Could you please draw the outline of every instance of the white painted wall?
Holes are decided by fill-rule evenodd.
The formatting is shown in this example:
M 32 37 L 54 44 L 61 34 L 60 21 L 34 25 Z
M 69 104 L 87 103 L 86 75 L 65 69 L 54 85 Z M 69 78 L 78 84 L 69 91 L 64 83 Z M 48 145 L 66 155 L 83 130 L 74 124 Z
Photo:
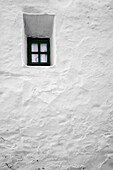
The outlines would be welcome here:
M 1 0 L 0 3 L 0 96 L 0 158 L 0 170 L 6 170 L 10 169 L 15 170 L 79 170 L 83 167 L 87 170 L 113 170 L 113 0 L 39 0 Z M 43 13 L 55 15 L 55 33 L 54 37 L 56 41 L 56 64 L 52 67 L 27 67 L 22 65 L 22 58 L 26 56 L 25 49 L 23 26 L 23 13 L 36 13 L 41 14 Z

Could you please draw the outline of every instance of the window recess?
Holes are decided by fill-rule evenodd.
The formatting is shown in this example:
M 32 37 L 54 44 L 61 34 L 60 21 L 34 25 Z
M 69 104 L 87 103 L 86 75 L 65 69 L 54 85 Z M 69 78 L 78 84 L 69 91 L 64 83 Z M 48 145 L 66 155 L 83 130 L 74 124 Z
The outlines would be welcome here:
M 49 14 L 27 14 L 29 13 L 25 14 L 24 12 L 23 16 L 24 22 L 24 33 L 23 42 L 24 56 L 23 61 L 24 65 L 33 66 L 50 66 L 55 65 L 56 59 L 55 46 L 56 48 L 55 41 L 55 34 L 54 17 L 56 16 Z

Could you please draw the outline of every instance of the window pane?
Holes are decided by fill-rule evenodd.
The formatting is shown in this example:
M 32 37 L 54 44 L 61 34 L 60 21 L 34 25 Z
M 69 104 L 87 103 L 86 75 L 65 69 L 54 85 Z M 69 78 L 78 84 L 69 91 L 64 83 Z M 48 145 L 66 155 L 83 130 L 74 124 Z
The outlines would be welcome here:
M 47 61 L 47 54 L 42 54 L 41 53 L 40 58 L 41 63 L 46 63 Z
M 47 44 L 40 44 L 41 53 L 42 52 L 47 52 Z
M 38 44 L 32 44 L 31 47 L 31 51 L 34 52 L 38 52 Z
M 38 54 L 32 54 L 32 61 L 33 63 L 37 63 L 38 61 Z

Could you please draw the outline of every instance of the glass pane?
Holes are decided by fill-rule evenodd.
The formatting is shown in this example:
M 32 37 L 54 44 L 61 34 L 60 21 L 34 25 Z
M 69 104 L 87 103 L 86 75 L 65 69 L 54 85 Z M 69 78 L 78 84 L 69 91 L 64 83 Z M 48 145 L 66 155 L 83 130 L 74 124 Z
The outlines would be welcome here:
M 40 44 L 41 53 L 42 52 L 47 52 L 47 44 Z
M 47 54 L 42 54 L 41 53 L 40 58 L 41 63 L 46 63 L 47 61 Z
M 33 63 L 37 63 L 38 61 L 38 54 L 32 54 L 32 61 Z
M 38 52 L 38 44 L 31 44 L 31 51 L 34 52 Z

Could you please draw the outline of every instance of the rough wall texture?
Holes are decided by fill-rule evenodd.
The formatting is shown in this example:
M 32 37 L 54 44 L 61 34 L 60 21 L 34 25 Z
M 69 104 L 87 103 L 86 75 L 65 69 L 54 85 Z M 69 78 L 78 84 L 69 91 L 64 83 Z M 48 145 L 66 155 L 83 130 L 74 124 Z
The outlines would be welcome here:
M 0 88 L 0 140 L 0 170 L 38 170 L 42 169 L 49 170 L 113 170 L 113 0 L 31 0 L 0 0 Z M 45 68 L 38 68 L 22 67 L 22 61 L 23 53 L 22 49 L 23 43 L 23 19 L 22 12 L 33 13 L 52 13 L 56 15 L 56 52 L 57 56 L 56 61 L 56 66 Z

